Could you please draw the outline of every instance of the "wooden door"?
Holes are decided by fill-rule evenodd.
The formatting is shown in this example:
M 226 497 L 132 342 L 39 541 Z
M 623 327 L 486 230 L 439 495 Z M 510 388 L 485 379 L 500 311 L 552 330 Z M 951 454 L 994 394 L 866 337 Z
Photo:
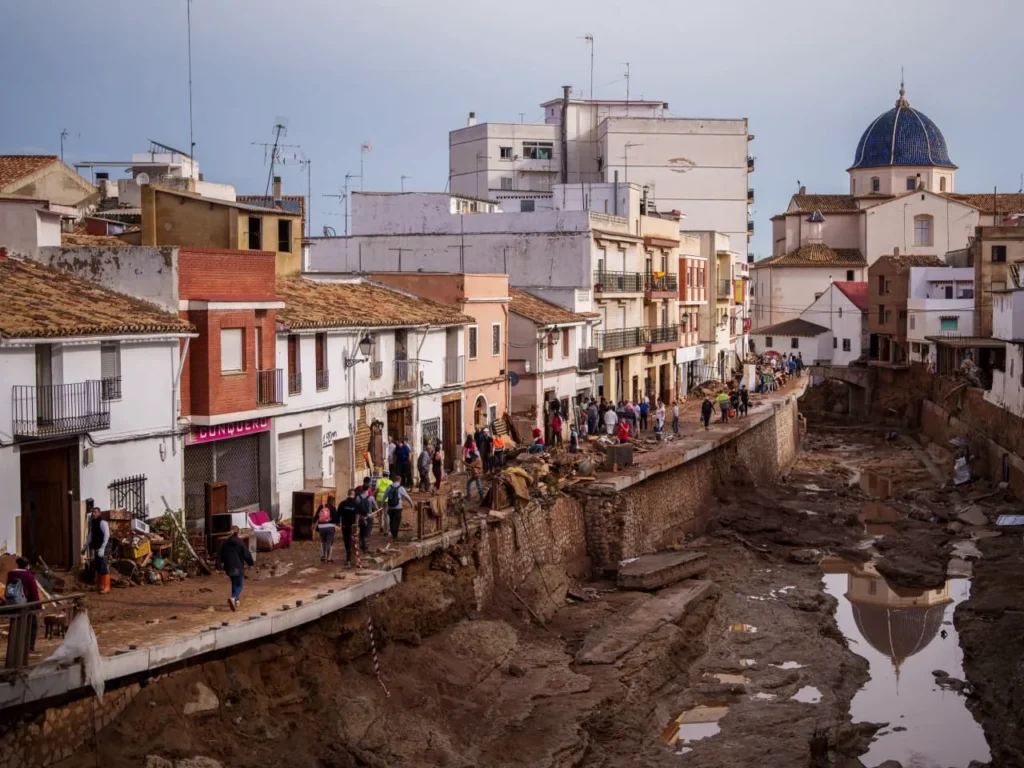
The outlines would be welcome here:
M 294 491 L 292 495 L 292 513 L 293 539 L 298 540 L 311 540 L 313 536 L 313 519 L 315 508 L 315 492 L 309 491 Z
M 229 513 L 228 494 L 228 484 L 224 482 L 207 482 L 205 486 L 204 529 L 207 540 L 207 547 L 209 552 L 214 552 L 213 535 L 213 516 Z
M 462 436 L 460 409 L 461 404 L 457 401 L 442 403 L 442 443 L 444 454 L 444 468 L 446 472 L 454 472 L 455 462 L 459 454 Z
M 70 567 L 73 563 L 71 506 L 74 496 L 70 482 L 69 448 L 61 448 L 46 451 L 23 453 L 21 459 L 21 472 L 24 550 L 30 557 L 40 556 L 49 566 Z
M 411 408 L 397 408 L 387 412 L 387 429 L 388 435 L 397 439 L 407 439 L 407 420 L 411 412 Z
M 353 484 L 353 471 L 351 461 L 349 437 L 334 441 L 334 485 L 340 499 L 344 497 Z

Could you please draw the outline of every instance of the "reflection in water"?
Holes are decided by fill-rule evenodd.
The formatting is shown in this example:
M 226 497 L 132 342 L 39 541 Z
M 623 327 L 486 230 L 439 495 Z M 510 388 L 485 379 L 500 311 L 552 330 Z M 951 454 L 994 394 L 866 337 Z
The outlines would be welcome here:
M 893 507 L 874 501 L 869 501 L 864 503 L 861 513 L 857 517 L 863 524 L 865 534 L 872 537 L 893 535 L 897 532 L 894 527 L 888 524 L 894 522 L 899 519 L 899 513 Z
M 861 760 L 869 768 L 890 759 L 925 768 L 969 765 L 971 760 L 988 761 L 989 751 L 982 731 L 964 705 L 963 697 L 937 687 L 931 672 L 940 668 L 955 677 L 963 677 L 962 656 L 957 635 L 951 621 L 955 605 L 969 598 L 969 580 L 951 579 L 938 589 L 927 590 L 892 587 L 877 572 L 871 563 L 855 564 L 832 559 L 823 563 L 826 590 L 840 601 L 835 615 L 841 631 L 851 642 L 851 649 L 869 661 L 870 679 L 852 700 L 851 711 L 854 722 L 888 722 Z
M 860 486 L 863 491 L 870 496 L 877 498 L 887 498 L 891 496 L 893 491 L 893 487 L 892 479 L 881 475 L 873 471 L 865 470 L 860 476 Z

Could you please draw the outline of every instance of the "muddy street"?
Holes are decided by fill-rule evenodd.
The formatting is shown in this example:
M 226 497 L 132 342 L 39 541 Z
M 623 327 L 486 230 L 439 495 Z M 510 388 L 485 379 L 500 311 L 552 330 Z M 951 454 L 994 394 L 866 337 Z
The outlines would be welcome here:
M 653 592 L 618 588 L 613 580 L 571 578 L 562 567 L 539 565 L 516 591 L 499 588 L 485 612 L 471 609 L 475 552 L 464 543 L 407 568 L 403 585 L 306 632 L 151 681 L 87 756 L 113 768 L 142 765 L 150 754 L 173 759 L 203 754 L 228 766 L 262 766 L 287 759 L 289 764 L 336 766 L 799 766 L 919 766 L 923 768 L 1018 764 L 1017 737 L 998 726 L 1016 689 L 974 650 L 990 642 L 993 625 L 1012 632 L 1007 594 L 992 591 L 989 559 L 1018 557 L 981 527 L 956 523 L 957 510 L 986 488 L 958 494 L 940 486 L 921 446 L 873 428 L 811 427 L 793 466 L 774 485 L 755 485 L 738 466 L 718 484 L 711 524 L 702 536 L 680 536 L 673 549 L 698 555 L 703 572 Z M 368 650 L 366 618 L 378 628 L 380 679 Z M 188 705 L 208 701 L 201 718 Z M 91 764 L 80 754 L 62 766 Z

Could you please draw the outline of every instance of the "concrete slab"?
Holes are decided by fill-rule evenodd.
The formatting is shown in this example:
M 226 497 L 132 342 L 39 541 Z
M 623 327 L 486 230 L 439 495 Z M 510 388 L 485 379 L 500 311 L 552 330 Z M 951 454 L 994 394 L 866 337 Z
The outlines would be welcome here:
M 653 590 L 662 588 L 707 571 L 708 564 L 705 552 L 689 551 L 665 551 L 641 556 L 620 566 L 617 577 L 617 586 L 622 589 L 645 590 Z
M 665 624 L 678 622 L 694 604 L 715 594 L 717 589 L 713 582 L 705 580 L 687 582 L 669 587 L 644 601 L 626 616 L 623 621 L 613 626 L 596 631 L 586 638 L 583 646 L 576 656 L 576 662 L 583 664 L 612 664 Z

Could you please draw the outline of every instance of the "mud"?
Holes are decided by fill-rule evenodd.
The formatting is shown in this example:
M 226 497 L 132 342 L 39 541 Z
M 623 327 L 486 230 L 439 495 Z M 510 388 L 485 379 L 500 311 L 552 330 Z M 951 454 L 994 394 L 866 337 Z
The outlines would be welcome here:
M 98 764 L 113 768 L 144 765 L 149 754 L 177 761 L 200 754 L 240 768 L 282 764 L 300 766 L 594 766 L 601 768 L 644 766 L 877 766 L 894 755 L 932 754 L 920 745 L 933 735 L 922 722 L 870 703 L 893 678 L 848 627 L 851 608 L 830 564 L 861 571 L 872 569 L 892 590 L 931 590 L 943 585 L 956 536 L 946 528 L 963 499 L 939 489 L 910 446 L 886 440 L 884 431 L 812 428 L 794 465 L 778 484 L 755 488 L 738 466 L 730 484 L 718 490 L 714 519 L 705 535 L 677 542 L 678 548 L 704 553 L 715 594 L 693 605 L 678 623 L 665 623 L 610 664 L 578 664 L 579 649 L 651 596 L 617 589 L 612 581 L 577 584 L 557 569 L 538 572 L 516 591 L 530 610 L 503 589 L 482 614 L 472 611 L 473 556 L 468 548 L 411 565 L 403 584 L 368 603 L 256 648 L 150 681 L 120 718 L 63 767 Z M 955 626 L 963 646 L 963 686 L 945 691 L 961 734 L 981 723 L 992 750 L 992 765 L 1022 765 L 1022 669 L 1015 654 L 1024 625 L 1017 603 L 1024 572 L 1018 536 L 980 540 L 970 601 L 958 595 Z M 939 688 L 931 669 L 921 678 L 922 655 L 899 676 L 900 696 Z M 975 750 L 947 751 L 947 762 L 905 760 L 902 765 L 964 765 Z M 888 479 L 884 494 L 866 493 L 860 482 L 867 472 Z M 378 630 L 380 681 L 369 652 L 368 617 Z M 951 625 L 935 649 L 957 653 Z M 962 668 L 951 662 L 935 667 L 958 679 Z M 948 623 L 955 603 L 942 603 L 940 618 Z

